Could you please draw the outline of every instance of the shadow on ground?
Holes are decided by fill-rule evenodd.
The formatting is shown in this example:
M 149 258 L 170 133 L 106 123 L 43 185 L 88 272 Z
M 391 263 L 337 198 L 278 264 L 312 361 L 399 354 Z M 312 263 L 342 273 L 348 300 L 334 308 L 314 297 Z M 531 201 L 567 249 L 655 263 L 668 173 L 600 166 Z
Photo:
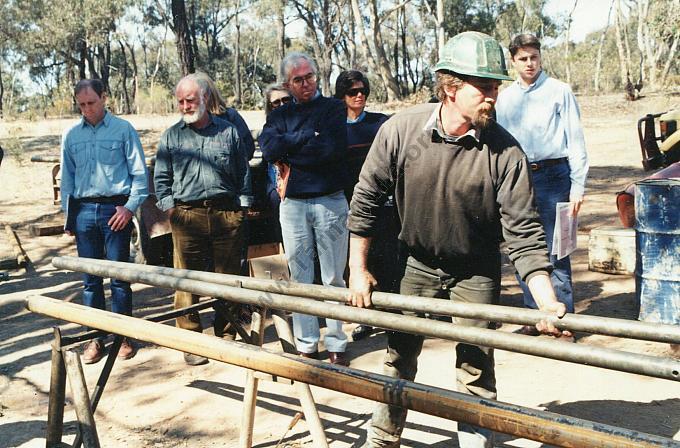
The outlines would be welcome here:
M 317 404 L 317 409 L 321 415 L 323 424 L 330 446 L 335 442 L 340 442 L 359 447 L 366 441 L 366 431 L 362 429 L 371 418 L 370 413 L 358 414 L 354 412 L 327 405 Z M 284 395 L 268 392 L 259 391 L 256 407 L 283 415 L 287 415 L 292 419 L 298 411 L 299 400 L 293 396 Z M 406 428 L 437 435 L 447 439 L 435 444 L 427 444 L 406 438 L 402 439 L 404 445 L 415 448 L 456 446 L 457 440 L 456 432 L 407 422 Z M 211 381 L 196 380 L 188 385 L 193 387 L 243 403 L 243 387 Z M 285 437 L 281 443 L 290 443 L 309 436 L 309 431 L 299 433 Z M 254 447 L 263 448 L 276 446 L 278 442 L 270 442 L 258 444 L 256 440 Z M 333 416 L 333 419 L 323 418 L 324 414 Z M 304 420 L 297 425 L 305 425 Z M 280 435 L 285 434 L 283 428 Z
M 646 403 L 617 400 L 603 400 L 581 401 L 569 403 L 550 402 L 542 405 L 548 411 L 595 422 L 628 429 L 632 431 L 646 433 L 668 438 L 672 438 L 680 429 L 680 399 L 663 400 L 653 401 Z M 507 443 L 516 439 L 516 437 L 500 434 L 496 440 L 504 446 L 514 446 Z M 661 420 L 652 416 L 661 415 L 667 416 Z M 607 420 L 602 420 L 602 415 L 612 416 Z M 655 412 L 649 412 L 653 408 Z

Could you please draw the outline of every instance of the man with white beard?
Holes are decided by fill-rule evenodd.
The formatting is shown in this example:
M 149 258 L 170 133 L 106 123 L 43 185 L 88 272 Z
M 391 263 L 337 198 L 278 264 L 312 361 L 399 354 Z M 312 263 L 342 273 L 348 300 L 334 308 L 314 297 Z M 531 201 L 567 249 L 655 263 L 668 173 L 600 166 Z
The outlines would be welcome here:
M 190 74 L 179 81 L 176 88 L 176 99 L 182 119 L 163 133 L 160 140 L 155 169 L 154 179 L 158 207 L 167 213 L 171 223 L 174 248 L 174 268 L 197 270 L 213 270 L 219 273 L 239 274 L 240 270 L 241 251 L 244 243 L 243 222 L 245 209 L 252 203 L 250 174 L 247 151 L 234 126 L 228 122 L 208 113 L 206 106 L 208 95 L 208 83 L 201 77 Z M 198 313 L 176 318 L 177 326 L 184 329 L 201 332 L 202 328 Z M 197 303 L 198 296 L 178 290 L 175 295 L 175 308 L 183 308 Z M 228 323 L 215 319 L 215 336 L 235 339 L 236 329 Z M 207 358 L 185 353 L 184 360 L 189 365 L 207 364 Z M 238 305 L 233 303 L 231 310 L 236 313 Z

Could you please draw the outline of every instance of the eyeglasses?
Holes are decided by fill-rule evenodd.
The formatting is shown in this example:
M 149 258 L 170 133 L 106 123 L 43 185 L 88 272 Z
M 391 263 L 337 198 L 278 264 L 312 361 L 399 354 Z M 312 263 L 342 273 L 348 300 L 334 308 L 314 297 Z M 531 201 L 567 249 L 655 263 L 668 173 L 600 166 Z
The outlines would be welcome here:
M 317 77 L 316 73 L 308 73 L 307 75 L 293 78 L 290 82 L 297 87 L 301 87 L 305 82 L 309 84 L 311 84 L 317 81 Z
M 346 95 L 347 96 L 351 97 L 355 97 L 360 93 L 362 93 L 364 97 L 367 97 L 369 92 L 368 88 L 364 87 L 360 88 L 354 88 L 347 90 Z
M 289 96 L 284 96 L 286 97 L 279 98 L 273 101 L 268 102 L 272 107 L 277 108 L 283 104 L 286 104 L 291 101 L 292 98 Z

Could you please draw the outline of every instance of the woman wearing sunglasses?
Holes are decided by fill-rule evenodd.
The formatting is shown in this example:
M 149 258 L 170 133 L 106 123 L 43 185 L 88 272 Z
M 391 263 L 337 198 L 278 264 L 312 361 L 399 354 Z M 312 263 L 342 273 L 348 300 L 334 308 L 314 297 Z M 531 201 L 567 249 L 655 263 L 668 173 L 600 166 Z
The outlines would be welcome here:
M 380 127 L 388 118 L 385 114 L 365 111 L 366 102 L 370 92 L 370 83 L 362 72 L 356 70 L 342 71 L 336 80 L 335 91 L 335 98 L 343 100 L 347 107 L 347 127 L 349 184 L 345 191 L 348 202 L 350 203 L 354 188 L 358 181 L 360 172 L 369 150 Z M 379 229 L 374 237 L 369 255 L 369 268 L 377 280 L 379 290 L 387 292 L 398 292 L 400 279 L 403 275 L 405 257 L 400 256 L 400 245 L 398 239 L 400 224 L 392 198 L 390 196 L 378 214 L 378 223 Z M 375 330 L 371 326 L 360 324 L 352 332 L 353 341 L 357 341 L 370 335 Z
M 277 163 L 268 163 L 266 190 L 270 205 L 278 223 L 278 213 L 281 199 L 277 187 L 277 182 L 280 184 L 283 180 L 281 174 L 281 170 L 286 170 L 285 166 L 277 165 Z M 292 97 L 286 88 L 279 84 L 270 84 L 265 89 L 265 114 L 267 116 L 274 110 L 291 101 Z

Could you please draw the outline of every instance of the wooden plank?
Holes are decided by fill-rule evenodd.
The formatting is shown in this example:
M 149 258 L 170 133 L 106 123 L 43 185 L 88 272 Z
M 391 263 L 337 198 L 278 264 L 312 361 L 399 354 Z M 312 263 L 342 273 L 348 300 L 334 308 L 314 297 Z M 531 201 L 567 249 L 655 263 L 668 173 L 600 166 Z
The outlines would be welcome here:
M 250 259 L 268 256 L 275 255 L 283 253 L 283 249 L 281 243 L 267 243 L 263 244 L 257 245 L 252 245 L 248 247 L 248 252 L 247 257 L 250 261 Z
M 58 235 L 64 233 L 63 227 L 65 226 L 62 224 L 52 224 L 46 225 L 42 224 L 31 224 L 28 229 L 30 235 L 36 237 L 43 236 Z
M 5 270 L 10 270 L 17 269 L 19 266 L 15 257 L 13 256 L 9 258 L 0 259 L 0 269 Z
M 79 354 L 74 350 L 66 350 L 63 353 L 67 374 L 71 388 L 72 396 L 77 418 L 79 422 L 80 432 L 85 448 L 100 448 L 100 445 L 90 400 Z
M 19 266 L 22 266 L 26 264 L 26 257 L 19 240 L 17 235 L 9 224 L 5 224 L 5 229 L 7 237 L 16 258 L 16 261 Z
M 261 257 L 249 260 L 250 277 L 278 280 L 283 280 L 288 281 L 290 277 L 286 258 L 284 254 Z
M 54 339 L 52 343 L 52 353 L 51 372 L 48 407 L 48 418 L 46 440 L 46 444 L 48 448 L 62 446 L 63 422 L 65 399 L 66 373 L 65 363 L 62 355 L 61 334 L 59 327 L 53 327 Z

